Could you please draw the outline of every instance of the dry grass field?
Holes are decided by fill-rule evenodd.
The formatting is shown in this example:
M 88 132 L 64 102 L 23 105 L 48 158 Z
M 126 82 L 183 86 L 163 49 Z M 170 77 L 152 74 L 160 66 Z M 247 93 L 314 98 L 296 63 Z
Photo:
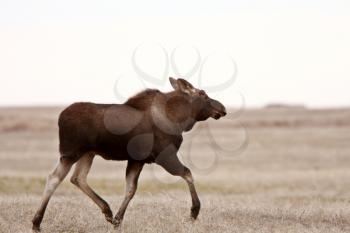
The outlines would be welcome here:
M 350 232 L 350 109 L 314 110 L 299 108 L 268 108 L 256 110 L 247 110 L 237 117 L 230 116 L 219 121 L 209 120 L 209 132 L 197 127 L 195 131 L 185 136 L 185 144 L 181 151 L 181 160 L 192 169 L 199 196 L 202 202 L 202 208 L 198 219 L 195 223 L 190 221 L 190 196 L 184 181 L 173 178 L 156 165 L 147 165 L 141 174 L 138 191 L 127 210 L 123 224 L 118 231 L 127 233 L 134 232 L 270 232 Z M 47 175 L 58 158 L 57 117 L 62 108 L 0 108 L 0 232 L 30 232 L 31 220 L 39 203 Z M 57 190 L 48 207 L 42 226 L 42 232 L 118 232 L 106 222 L 95 204 L 70 183 L 68 178 Z M 123 199 L 125 162 L 112 162 L 96 158 L 88 180 L 91 186 L 109 202 L 115 212 Z M 219 151 L 211 144 L 214 139 L 226 152 Z M 244 142 L 248 143 L 241 150 L 235 151 Z

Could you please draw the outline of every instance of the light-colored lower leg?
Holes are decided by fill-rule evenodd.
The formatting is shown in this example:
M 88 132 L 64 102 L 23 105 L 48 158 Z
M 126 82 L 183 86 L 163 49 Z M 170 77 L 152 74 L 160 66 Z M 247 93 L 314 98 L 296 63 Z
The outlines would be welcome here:
M 66 160 L 65 159 L 61 157 L 58 162 L 54 170 L 48 176 L 41 204 L 34 217 L 32 221 L 33 225 L 33 230 L 38 231 L 40 230 L 40 225 L 44 215 L 46 208 L 51 197 L 58 186 L 62 181 L 65 177 L 69 171 L 73 163 L 73 162 Z
M 192 219 L 194 219 L 195 220 L 198 216 L 200 209 L 200 201 L 197 194 L 194 184 L 193 178 L 191 172 L 188 168 L 185 168 L 185 172 L 184 173 L 181 177 L 187 182 L 190 192 L 192 201 L 191 214 Z
M 71 178 L 71 182 L 77 186 L 80 189 L 88 196 L 97 204 L 104 214 L 107 221 L 112 222 L 113 218 L 113 215 L 111 210 L 107 202 L 101 198 L 98 194 L 96 194 L 88 184 L 87 181 L 87 176 L 89 172 L 95 155 L 92 153 L 88 153 L 79 159 L 77 163 L 73 174 Z

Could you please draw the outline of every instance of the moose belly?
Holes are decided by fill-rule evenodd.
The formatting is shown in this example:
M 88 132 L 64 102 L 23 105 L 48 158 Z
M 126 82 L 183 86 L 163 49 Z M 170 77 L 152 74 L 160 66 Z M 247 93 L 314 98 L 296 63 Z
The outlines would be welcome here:
M 153 149 L 154 139 L 153 134 L 149 133 L 137 133 L 139 134 L 129 135 L 129 137 L 114 137 L 114 140 L 110 140 L 101 142 L 99 144 L 95 150 L 97 154 L 101 155 L 104 159 L 111 160 L 128 160 L 145 161 L 145 162 L 153 160 Z

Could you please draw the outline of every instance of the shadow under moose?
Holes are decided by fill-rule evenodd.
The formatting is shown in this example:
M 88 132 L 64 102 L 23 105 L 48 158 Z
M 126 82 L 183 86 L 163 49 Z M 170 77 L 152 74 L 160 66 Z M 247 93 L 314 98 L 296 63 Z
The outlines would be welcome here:
M 75 103 L 63 110 L 59 117 L 59 144 L 60 156 L 57 164 L 53 171 L 49 174 L 41 203 L 32 221 L 34 233 L 40 231 L 40 225 L 43 219 L 46 208 L 51 197 L 58 186 L 66 176 L 74 164 L 76 163 L 74 172 L 70 181 L 94 201 L 102 211 L 107 221 L 117 227 L 121 224 L 127 207 L 136 192 L 138 179 L 145 163 L 155 163 L 161 166 L 172 175 L 181 177 L 187 182 L 192 199 L 191 218 L 196 219 L 200 209 L 200 201 L 197 195 L 191 171 L 181 163 L 177 156 L 178 151 L 183 140 L 182 133 L 191 130 L 196 122 L 204 121 L 211 117 L 217 119 L 226 115 L 225 107 L 220 102 L 209 97 L 204 90 L 197 89 L 184 79 L 169 78 L 173 91 L 165 93 L 152 89 L 145 90 L 128 99 L 124 104 L 115 104 Z M 126 177 L 126 190 L 124 199 L 114 218 L 108 203 L 99 196 L 87 183 L 87 177 L 95 155 L 99 155 L 107 160 L 127 160 Z

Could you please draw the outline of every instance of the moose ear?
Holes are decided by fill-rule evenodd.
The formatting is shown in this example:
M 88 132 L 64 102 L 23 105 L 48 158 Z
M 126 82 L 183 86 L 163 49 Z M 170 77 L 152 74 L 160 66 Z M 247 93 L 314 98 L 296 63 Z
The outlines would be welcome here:
M 191 84 L 187 81 L 186 80 L 181 78 L 177 79 L 177 80 L 171 77 L 169 77 L 169 80 L 172 86 L 175 90 L 179 90 L 185 93 L 191 94 L 190 93 L 192 92 L 193 88 L 192 84 Z
M 179 89 L 179 87 L 177 83 L 177 80 L 171 77 L 169 77 L 169 80 L 171 84 L 174 89 L 175 90 Z

